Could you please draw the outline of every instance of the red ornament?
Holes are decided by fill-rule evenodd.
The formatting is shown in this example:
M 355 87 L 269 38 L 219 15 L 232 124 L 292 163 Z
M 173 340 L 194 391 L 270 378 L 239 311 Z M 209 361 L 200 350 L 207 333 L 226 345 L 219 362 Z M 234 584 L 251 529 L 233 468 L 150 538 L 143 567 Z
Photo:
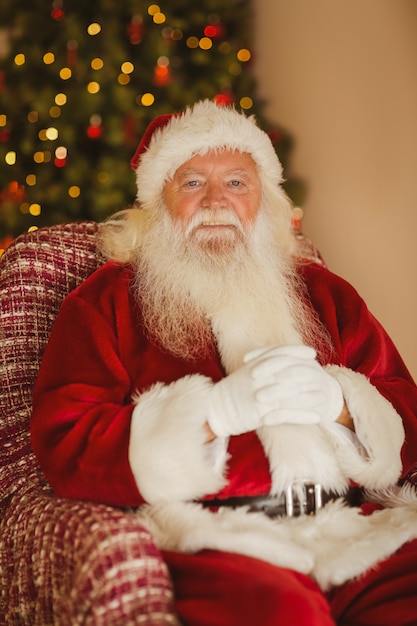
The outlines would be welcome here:
M 219 22 L 213 22 L 215 23 L 208 24 L 204 29 L 204 35 L 207 37 L 214 39 L 218 39 L 224 37 L 225 33 L 225 29 L 223 25 Z
M 65 14 L 62 8 L 58 7 L 53 7 L 51 11 L 51 15 L 54 20 L 59 21 L 65 18 Z
M 213 25 L 209 25 L 205 27 L 204 31 L 204 35 L 207 37 L 211 38 L 215 38 L 217 33 L 217 30 L 215 26 Z
M 96 140 L 100 138 L 103 132 L 102 121 L 102 116 L 96 113 L 90 116 L 89 125 L 86 131 L 87 136 L 91 139 Z
M 73 67 L 77 64 L 78 58 L 78 42 L 75 40 L 70 40 L 67 44 L 67 64 L 69 67 Z
M 165 65 L 157 65 L 154 70 L 153 82 L 156 86 L 163 87 L 169 84 L 171 80 L 171 75 L 170 68 Z
M 229 105 L 233 104 L 235 100 L 233 94 L 229 92 L 224 92 L 217 94 L 213 99 L 216 104 L 221 105 Z
M 25 186 L 20 184 L 16 181 L 11 181 L 4 190 L 1 191 L 0 195 L 0 199 L 8 201 L 17 202 L 21 203 L 25 197 Z
M 87 136 L 91 139 L 95 140 L 100 138 L 102 134 L 103 130 L 101 125 L 95 125 L 91 124 L 87 129 Z
M 143 22 L 141 16 L 133 16 L 131 22 L 127 27 L 127 31 L 129 39 L 131 44 L 136 45 L 141 43 L 144 31 L 144 27 Z

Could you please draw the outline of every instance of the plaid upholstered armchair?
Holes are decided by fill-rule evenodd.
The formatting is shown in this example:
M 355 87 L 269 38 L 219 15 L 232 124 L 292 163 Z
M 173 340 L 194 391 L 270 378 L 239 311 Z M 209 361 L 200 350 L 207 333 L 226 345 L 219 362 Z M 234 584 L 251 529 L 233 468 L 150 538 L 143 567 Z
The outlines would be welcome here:
M 62 626 L 113 624 L 131 624 L 164 625 L 177 623 L 172 607 L 172 590 L 167 570 L 149 534 L 126 512 L 93 503 L 64 500 L 54 496 L 44 479 L 30 446 L 29 431 L 32 389 L 50 329 L 62 300 L 66 294 L 97 268 L 99 262 L 95 253 L 96 224 L 90 222 L 50 227 L 19 237 L 0 259 L 0 473 L 1 522 L 0 541 L 0 568 L 1 590 L 0 625 L 47 626 L 51 624 Z

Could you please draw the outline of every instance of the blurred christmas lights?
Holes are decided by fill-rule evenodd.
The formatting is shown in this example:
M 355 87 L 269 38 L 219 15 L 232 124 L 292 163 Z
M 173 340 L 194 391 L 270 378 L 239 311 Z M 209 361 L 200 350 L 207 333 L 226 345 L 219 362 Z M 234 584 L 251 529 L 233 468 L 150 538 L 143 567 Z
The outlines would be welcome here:
M 0 110 L 0 146 L 8 146 L 0 155 L 11 174 L 0 189 L 0 228 L 3 207 L 14 205 L 22 216 L 43 220 L 25 226 L 30 229 L 53 220 L 54 205 L 64 205 L 63 192 L 77 204 L 77 217 L 86 205 L 91 212 L 96 205 L 109 214 L 124 205 L 126 189 L 116 179 L 114 169 L 121 167 L 126 185 L 134 192 L 134 184 L 128 165 L 130 152 L 147 123 L 158 113 L 179 109 L 203 97 L 210 97 L 220 104 L 238 104 L 245 112 L 254 109 L 253 79 L 245 72 L 253 53 L 240 36 L 236 16 L 239 12 L 233 1 L 217 0 L 217 10 L 213 11 L 216 0 L 210 0 L 206 16 L 203 0 L 196 11 L 192 1 L 183 14 L 170 7 L 138 0 L 118 39 L 114 35 L 117 23 L 103 14 L 86 11 L 90 18 L 86 21 L 81 9 L 77 12 L 62 0 L 53 0 L 48 13 L 54 25 L 49 38 L 38 38 L 37 55 L 44 68 L 43 84 L 34 90 L 24 119 L 16 117 L 13 110 Z M 26 71 L 30 80 L 32 64 L 39 63 L 35 55 L 29 53 L 23 37 L 22 44 L 17 40 L 10 59 L 17 71 Z M 92 186 L 81 181 L 95 180 L 93 203 L 89 203 L 86 194 Z M 0 72 L 0 91 L 8 82 L 8 70 Z M 128 154 L 113 165 L 112 156 L 116 150 Z M 117 194 L 113 196 L 108 192 L 111 184 L 117 185 Z M 27 31 L 26 38 L 36 42 L 36 33 Z M 93 161 L 96 172 L 90 175 L 86 171 Z M 102 152 L 87 153 L 96 145 Z M 26 123 L 24 134 L 18 127 Z M 82 136 L 90 143 L 83 145 Z M 21 72 L 19 80 L 26 80 Z

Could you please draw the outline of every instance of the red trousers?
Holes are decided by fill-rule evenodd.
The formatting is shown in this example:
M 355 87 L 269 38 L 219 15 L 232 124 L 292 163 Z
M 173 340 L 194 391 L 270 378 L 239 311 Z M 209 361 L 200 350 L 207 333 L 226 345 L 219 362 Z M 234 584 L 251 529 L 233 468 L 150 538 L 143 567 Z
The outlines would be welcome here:
M 239 555 L 208 550 L 192 555 L 164 552 L 164 557 L 168 565 L 174 583 L 177 611 L 183 626 L 291 626 L 417 626 L 417 540 L 404 545 L 398 552 L 358 579 L 334 589 L 325 595 L 309 577 L 287 569 L 277 567 L 262 561 Z

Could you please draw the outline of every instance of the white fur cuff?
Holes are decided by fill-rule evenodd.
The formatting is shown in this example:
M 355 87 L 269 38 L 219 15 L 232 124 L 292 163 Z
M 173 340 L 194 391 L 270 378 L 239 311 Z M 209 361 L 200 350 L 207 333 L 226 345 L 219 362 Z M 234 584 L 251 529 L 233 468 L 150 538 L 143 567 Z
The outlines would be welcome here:
M 370 489 L 382 489 L 395 484 L 399 477 L 402 466 L 400 453 L 404 440 L 404 430 L 401 418 L 388 400 L 384 398 L 365 376 L 346 368 L 331 365 L 326 367 L 327 372 L 337 379 L 342 388 L 346 404 L 354 422 L 356 435 L 365 452 L 361 452 L 353 445 L 346 445 L 337 433 L 328 431 L 333 440 L 338 460 L 345 474 L 358 483 Z
M 213 464 L 210 460 L 210 450 L 205 442 L 206 434 L 204 427 L 206 420 L 205 408 L 207 404 L 206 399 L 212 385 L 211 379 L 198 375 L 194 375 L 182 378 L 168 385 L 158 383 L 148 391 L 135 398 L 136 406 L 133 410 L 129 446 L 129 462 L 140 493 L 147 502 L 152 503 L 169 500 L 192 500 L 217 491 L 223 487 L 225 483 L 223 476 L 226 456 L 221 463 Z

